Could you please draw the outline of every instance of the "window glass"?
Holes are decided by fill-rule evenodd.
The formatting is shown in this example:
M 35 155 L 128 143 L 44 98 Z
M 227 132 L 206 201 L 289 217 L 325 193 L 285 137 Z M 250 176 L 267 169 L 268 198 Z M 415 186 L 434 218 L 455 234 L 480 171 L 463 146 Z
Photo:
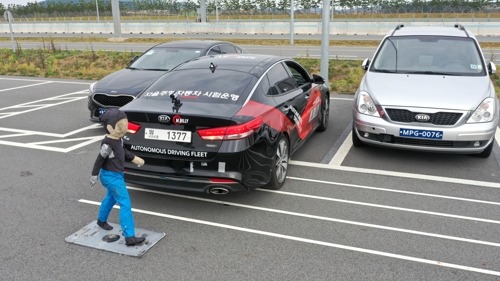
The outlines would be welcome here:
M 141 69 L 150 70 L 169 70 L 178 65 L 190 59 L 202 56 L 202 49 L 190 48 L 160 48 L 158 47 L 145 52 L 145 53 L 130 65 L 129 68 Z
M 210 50 L 207 55 L 220 55 L 221 53 L 220 48 L 219 50 L 219 46 L 216 46 L 211 49 Z
M 232 54 L 236 53 L 236 49 L 231 45 L 220 45 L 221 53 L 224 54 Z
M 292 74 L 292 76 L 296 82 L 297 86 L 301 86 L 309 82 L 310 80 L 309 74 L 305 72 L 301 67 L 290 61 L 286 62 L 286 65 L 289 69 Z
M 272 67 L 267 74 L 269 81 L 269 82 L 271 86 L 275 86 L 278 82 L 282 81 L 285 79 L 289 78 L 289 76 L 287 72 L 281 63 L 279 63 Z
M 390 37 L 385 40 L 371 66 L 370 71 L 386 72 L 393 73 L 415 73 L 430 74 L 434 73 L 439 74 L 471 76 L 481 76 L 486 75 L 485 69 L 479 49 L 477 45 L 473 39 L 468 38 L 433 36 L 406 36 L 402 37 Z
M 170 101 L 170 95 L 176 93 L 180 95 L 181 102 L 225 103 L 235 103 L 244 99 L 242 95 L 247 86 L 252 80 L 254 76 L 248 73 L 218 69 L 213 73 L 208 69 L 193 69 L 179 70 L 167 73 L 150 86 L 139 98 Z M 238 83 L 228 83 L 228 81 L 238 81 Z

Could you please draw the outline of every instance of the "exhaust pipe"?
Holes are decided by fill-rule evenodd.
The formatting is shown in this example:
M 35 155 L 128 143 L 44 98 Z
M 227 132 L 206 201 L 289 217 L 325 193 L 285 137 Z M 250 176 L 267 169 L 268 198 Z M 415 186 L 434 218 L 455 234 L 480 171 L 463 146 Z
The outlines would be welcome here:
M 209 189 L 209 191 L 211 194 L 220 195 L 224 195 L 229 193 L 229 189 L 228 189 L 224 187 L 213 187 Z

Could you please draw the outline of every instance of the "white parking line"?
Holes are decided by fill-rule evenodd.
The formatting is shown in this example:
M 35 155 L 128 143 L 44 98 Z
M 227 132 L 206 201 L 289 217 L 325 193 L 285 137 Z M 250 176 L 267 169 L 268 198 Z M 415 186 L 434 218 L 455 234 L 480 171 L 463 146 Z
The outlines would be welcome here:
M 47 82 L 52 83 L 71 84 L 76 84 L 85 85 L 89 85 L 93 83 L 93 81 L 87 82 L 81 82 L 63 81 L 52 80 L 46 81 L 48 80 L 31 79 L 27 79 L 9 78 L 0 78 L 0 80 L 18 81 L 22 81 L 39 82 Z
M 438 261 L 407 256 L 385 252 L 355 247 L 332 243 L 316 240 L 269 232 L 230 225 L 194 219 L 155 212 L 135 208 L 131 208 L 133 212 L 177 220 L 200 224 L 250 233 L 283 239 L 306 243 L 341 249 L 380 256 L 404 260 L 439 266 L 486 274 L 500 276 L 500 272 L 496 271 L 488 270 Z M 99 206 L 102 203 L 83 199 L 81 199 L 77 202 Z M 116 205 L 112 208 L 119 209 Z
M 330 100 L 341 100 L 352 101 L 355 99 L 343 98 L 339 98 L 331 97 Z
M 299 217 L 309 218 L 318 220 L 327 221 L 346 224 L 372 228 L 393 231 L 430 237 L 477 244 L 489 246 L 500 247 L 500 243 L 491 242 L 451 236 L 405 229 L 392 227 L 346 220 L 314 215 L 280 210 L 249 205 L 229 202 L 227 201 L 216 200 L 203 198 L 172 193 L 157 191 L 127 186 L 128 189 L 138 191 L 174 197 L 206 202 L 218 204 L 222 204 L 236 207 L 256 210 L 281 214 Z
M 87 95 L 88 90 L 82 90 L 84 91 L 79 91 L 71 93 L 39 100 L 34 101 L 22 104 L 0 108 L 0 111 L 11 109 L 28 108 L 23 111 L 12 112 L 2 113 L 1 119 L 10 117 L 26 113 L 51 107 L 56 106 L 75 101 L 76 101 L 88 98 L 85 96 L 77 96 L 82 94 Z M 47 103 L 47 101 L 53 101 L 53 103 Z M 54 101 L 60 101 L 55 103 Z
M 432 194 L 423 193 L 407 191 L 390 189 L 359 185 L 342 183 L 337 182 L 333 182 L 303 178 L 293 177 L 287 176 L 287 179 L 302 181 L 312 182 L 326 184 L 331 185 L 335 185 L 349 187 L 364 189 L 389 192 L 421 196 L 438 198 L 454 200 L 470 202 L 478 203 L 482 204 L 499 205 L 500 207 L 500 202 L 487 201 L 474 199 L 465 198 L 448 196 Z
M 46 82 L 35 84 L 28 85 L 11 88 L 5 89 L 0 90 L 0 92 L 8 91 L 18 89 L 30 87 L 42 85 L 52 83 L 51 81 L 48 81 Z
M 465 179 L 453 178 L 420 174 L 415 174 L 400 172 L 388 171 L 382 170 L 361 168 L 344 166 L 335 166 L 327 164 L 323 164 L 308 162 L 292 160 L 289 163 L 293 165 L 316 168 L 328 169 L 333 170 L 353 172 L 367 174 L 379 175 L 413 179 L 434 181 L 450 183 L 454 183 L 464 185 L 470 185 L 483 187 L 500 188 L 500 183 L 480 181 L 471 180 Z
M 378 208 L 392 210 L 408 212 L 429 215 L 451 218 L 459 219 L 477 222 L 482 222 L 494 224 L 500 224 L 500 221 L 480 218 L 443 213 L 428 211 L 406 208 L 397 207 L 385 205 L 368 203 L 361 202 L 334 198 L 303 194 L 282 191 L 272 190 L 258 188 L 255 190 L 266 192 L 299 197 L 328 201 L 357 205 Z
M 346 138 L 345 140 L 337 152 L 329 163 L 328 165 L 335 166 L 341 166 L 342 163 L 347 155 L 349 151 L 352 146 L 352 131 Z

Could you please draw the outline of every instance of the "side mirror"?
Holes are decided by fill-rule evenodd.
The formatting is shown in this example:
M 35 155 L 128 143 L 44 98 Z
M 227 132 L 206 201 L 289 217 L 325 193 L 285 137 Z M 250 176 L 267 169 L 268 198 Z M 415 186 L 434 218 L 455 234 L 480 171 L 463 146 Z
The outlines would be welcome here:
M 315 74 L 313 74 L 313 83 L 317 84 L 321 84 L 325 83 L 325 82 L 324 78 L 319 75 Z
M 133 63 L 135 61 L 140 57 L 138 56 L 136 56 L 130 60 L 129 64 Z
M 362 69 L 366 71 L 366 69 L 367 71 L 370 65 L 370 61 L 367 57 L 363 62 L 361 66 Z
M 488 73 L 491 74 L 495 74 L 496 72 L 496 67 L 494 63 L 493 62 L 489 62 L 488 69 Z

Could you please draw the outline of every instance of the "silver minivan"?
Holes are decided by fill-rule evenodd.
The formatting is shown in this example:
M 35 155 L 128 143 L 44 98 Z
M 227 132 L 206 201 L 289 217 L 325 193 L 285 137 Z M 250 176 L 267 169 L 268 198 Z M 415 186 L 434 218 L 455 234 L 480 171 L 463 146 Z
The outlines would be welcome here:
M 355 147 L 367 144 L 404 149 L 437 152 L 476 154 L 482 157 L 489 157 L 492 150 L 499 118 L 499 103 L 489 76 L 497 71 L 493 62 L 487 63 L 475 37 L 460 24 L 448 27 L 407 27 L 399 25 L 385 36 L 375 53 L 373 60 L 365 59 L 361 66 L 366 72 L 355 95 L 353 110 L 353 119 L 352 140 Z

